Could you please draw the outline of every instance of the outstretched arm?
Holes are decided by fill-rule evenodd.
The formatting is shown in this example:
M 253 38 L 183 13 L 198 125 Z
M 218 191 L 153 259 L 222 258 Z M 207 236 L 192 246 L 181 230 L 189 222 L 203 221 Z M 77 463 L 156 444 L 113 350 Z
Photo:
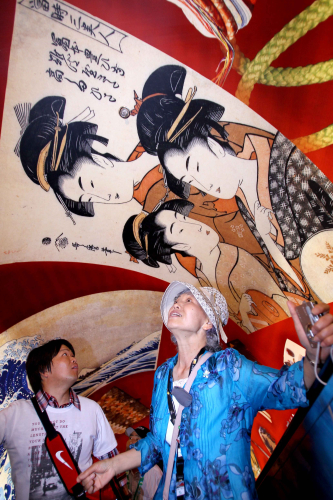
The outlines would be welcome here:
M 94 493 L 106 485 L 114 476 L 131 469 L 139 467 L 141 464 L 141 452 L 134 449 L 132 449 L 124 453 L 118 455 L 113 458 L 100 461 L 95 463 L 77 477 L 77 481 L 82 483 L 86 492 L 90 494 Z
M 322 363 L 327 359 L 333 342 L 333 316 L 329 312 L 329 305 L 325 304 L 316 304 L 312 310 L 312 314 L 317 315 L 324 313 L 324 316 L 320 317 L 318 321 L 311 328 L 315 336 L 313 339 L 314 342 L 321 342 L 321 348 L 320 359 Z M 315 361 L 316 355 L 316 348 L 312 348 L 310 345 L 306 335 L 295 310 L 296 307 L 294 303 L 288 302 L 289 309 L 294 322 L 295 328 L 301 344 L 306 349 L 307 355 L 304 360 L 304 382 L 307 389 L 312 385 L 315 380 L 314 368 L 308 360 Z

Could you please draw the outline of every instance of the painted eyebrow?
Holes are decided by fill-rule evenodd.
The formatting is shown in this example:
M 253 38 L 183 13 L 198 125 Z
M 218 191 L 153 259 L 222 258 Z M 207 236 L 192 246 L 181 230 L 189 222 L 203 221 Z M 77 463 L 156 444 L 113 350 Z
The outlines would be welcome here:
M 189 165 L 190 155 L 189 155 L 186 160 L 186 169 L 188 172 Z
M 78 183 L 80 188 L 81 188 L 82 191 L 85 191 L 82 185 L 81 175 L 78 179 Z M 83 193 L 79 198 L 78 202 L 79 201 L 80 202 L 82 201 Z
M 173 227 L 175 223 L 172 223 L 170 227 L 170 233 L 172 234 Z M 176 213 L 175 211 L 174 216 L 177 221 L 177 212 Z

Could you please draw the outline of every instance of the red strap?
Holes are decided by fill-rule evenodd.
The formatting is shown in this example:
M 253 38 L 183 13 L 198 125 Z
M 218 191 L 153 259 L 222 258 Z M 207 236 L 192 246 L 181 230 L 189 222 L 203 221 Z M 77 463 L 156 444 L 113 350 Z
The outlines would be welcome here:
M 75 495 L 76 498 L 85 498 L 85 494 L 81 484 L 77 483 L 76 479 L 80 471 L 71 454 L 61 434 L 57 432 L 57 436 L 51 440 L 47 436 L 45 439 L 45 444 L 55 467 L 67 490 L 70 494 Z

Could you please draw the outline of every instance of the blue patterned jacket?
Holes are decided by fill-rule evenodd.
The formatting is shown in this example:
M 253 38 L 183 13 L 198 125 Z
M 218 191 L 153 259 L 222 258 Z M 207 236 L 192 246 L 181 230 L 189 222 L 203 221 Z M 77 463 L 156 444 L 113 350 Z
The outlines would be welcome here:
M 190 391 L 193 399 L 190 407 L 184 408 L 180 428 L 180 444 L 185 463 L 184 469 L 186 500 L 210 500 L 225 499 L 248 500 L 257 498 L 254 476 L 251 468 L 250 449 L 251 431 L 253 420 L 259 410 L 270 409 L 289 409 L 308 405 L 303 377 L 303 361 L 288 367 L 284 367 L 279 371 L 250 361 L 233 349 L 228 349 L 212 355 L 200 368 Z M 141 440 L 133 446 L 141 452 L 141 464 L 140 473 L 144 474 L 162 458 L 164 465 L 164 474 L 154 499 L 162 499 L 165 476 L 170 446 L 165 442 L 165 438 L 169 417 L 167 398 L 167 389 L 169 370 L 177 361 L 176 355 L 159 367 L 155 374 L 150 417 L 150 432 L 145 439 Z M 169 496 L 170 500 L 176 500 L 175 489 L 176 467 L 174 467 Z

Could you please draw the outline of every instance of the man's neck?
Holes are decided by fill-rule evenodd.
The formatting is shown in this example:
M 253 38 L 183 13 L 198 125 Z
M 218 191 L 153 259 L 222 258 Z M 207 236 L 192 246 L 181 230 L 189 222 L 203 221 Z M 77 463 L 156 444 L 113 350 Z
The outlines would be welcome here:
M 45 392 L 56 399 L 59 406 L 69 403 L 69 396 L 70 388 L 66 387 L 60 387 L 62 388 L 52 386 L 52 385 L 47 384 L 43 384 L 42 388 L 44 392 Z

